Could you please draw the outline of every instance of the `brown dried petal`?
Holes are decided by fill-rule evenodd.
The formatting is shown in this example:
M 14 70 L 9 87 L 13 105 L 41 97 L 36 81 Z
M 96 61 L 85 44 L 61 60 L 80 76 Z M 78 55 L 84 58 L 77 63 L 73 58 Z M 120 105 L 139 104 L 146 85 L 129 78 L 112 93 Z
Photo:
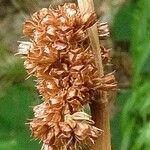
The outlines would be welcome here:
M 67 44 L 65 43 L 63 43 L 59 41 L 55 42 L 52 46 L 52 47 L 57 49 L 58 50 L 64 50 L 67 46 Z
M 109 37 L 109 31 L 108 24 L 106 23 L 98 23 L 98 29 L 100 40 L 103 40 Z
M 34 22 L 30 21 L 26 21 L 24 24 L 23 33 L 24 35 L 29 36 L 33 36 L 33 32 L 36 27 L 36 24 Z

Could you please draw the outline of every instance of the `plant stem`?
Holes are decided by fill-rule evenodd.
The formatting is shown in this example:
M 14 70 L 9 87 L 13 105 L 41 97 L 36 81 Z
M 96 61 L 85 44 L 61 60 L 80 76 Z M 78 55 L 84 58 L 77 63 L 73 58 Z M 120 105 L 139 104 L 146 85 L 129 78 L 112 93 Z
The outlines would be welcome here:
M 96 142 L 93 149 L 96 150 L 111 150 L 110 130 L 109 115 L 109 104 L 107 98 L 107 93 L 103 91 L 100 91 L 98 96 L 97 97 L 96 101 L 92 101 L 90 107 L 91 107 L 91 111 L 92 117 L 95 122 L 95 126 L 103 130 L 103 132 Z M 89 30 L 88 28 L 88 32 L 91 44 L 92 49 L 94 54 L 96 65 L 97 66 L 100 77 L 104 75 L 101 53 L 100 44 L 98 36 L 97 26 L 95 23 Z M 94 12 L 94 5 L 93 0 L 78 0 L 78 3 L 81 14 L 83 14 L 87 12 Z

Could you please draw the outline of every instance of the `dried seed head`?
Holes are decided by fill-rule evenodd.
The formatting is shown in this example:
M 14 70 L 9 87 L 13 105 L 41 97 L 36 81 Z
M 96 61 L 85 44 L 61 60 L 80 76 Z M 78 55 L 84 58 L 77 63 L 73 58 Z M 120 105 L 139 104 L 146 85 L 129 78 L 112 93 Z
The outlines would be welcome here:
M 106 23 L 98 23 L 98 29 L 100 40 L 103 40 L 108 38 L 109 36 L 109 31 L 108 24 Z
M 62 121 L 55 122 L 49 121 L 51 116 L 50 112 L 48 112 L 46 107 L 40 106 L 37 107 L 43 107 L 42 108 L 42 114 L 40 111 L 40 114 L 36 115 L 32 122 L 30 122 L 30 126 L 33 132 L 32 132 L 35 138 L 39 138 L 44 142 L 43 149 L 44 150 L 48 147 L 50 148 L 58 149 L 59 150 L 63 148 L 65 144 L 65 147 L 70 150 L 74 148 L 77 149 L 81 146 L 88 145 L 90 145 L 89 146 L 93 144 L 95 139 L 99 136 L 102 131 L 99 129 L 93 126 L 94 122 L 90 119 L 90 116 L 82 112 L 77 112 L 71 115 L 69 114 L 64 116 L 64 120 Z M 37 110 L 37 108 L 33 110 L 38 112 L 34 112 L 39 114 L 39 108 Z M 45 112 L 43 114 L 43 110 L 44 108 Z
M 111 74 L 100 78 L 95 64 L 94 57 L 88 38 L 87 29 L 96 23 L 96 16 L 94 12 L 89 12 L 83 15 L 81 15 L 77 5 L 70 3 L 59 7 L 56 9 L 44 8 L 39 11 L 34 13 L 31 20 L 27 20 L 24 24 L 23 32 L 25 36 L 29 37 L 32 42 L 22 42 L 19 46 L 19 53 L 24 55 L 26 59 L 24 63 L 25 66 L 29 75 L 35 76 L 37 79 L 37 88 L 43 99 L 43 103 L 34 107 L 34 114 L 35 118 L 30 122 L 30 126 L 33 136 L 43 141 L 42 150 L 59 150 L 63 149 L 65 144 L 67 150 L 79 149 L 86 145 L 92 145 L 101 132 L 101 130 L 94 127 L 94 123 L 88 115 L 83 112 L 82 113 L 84 105 L 92 101 L 95 97 L 95 93 L 99 90 L 110 90 L 116 87 L 114 76 Z M 108 35 L 107 24 L 101 24 L 99 29 L 100 33 L 100 37 L 105 37 Z M 109 63 L 109 58 L 108 51 L 101 46 L 102 52 L 103 63 Z
M 17 54 L 27 55 L 29 52 L 29 51 L 33 44 L 31 42 L 19 41 L 20 45 L 19 43 L 18 52 Z

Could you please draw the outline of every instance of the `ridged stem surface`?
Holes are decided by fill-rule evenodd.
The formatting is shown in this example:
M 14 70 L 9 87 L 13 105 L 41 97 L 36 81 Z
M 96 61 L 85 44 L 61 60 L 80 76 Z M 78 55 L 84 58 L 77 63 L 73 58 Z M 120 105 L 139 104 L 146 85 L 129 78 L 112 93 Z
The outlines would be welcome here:
M 94 146 L 94 150 L 111 150 L 110 130 L 109 115 L 109 104 L 107 98 L 107 93 L 103 91 L 100 91 L 100 97 L 99 95 L 95 102 L 93 101 L 90 106 L 91 108 L 92 117 L 95 122 L 96 127 L 97 127 L 103 130 L 103 132 L 99 139 L 96 142 Z M 99 73 L 100 76 L 103 76 L 104 74 L 103 66 L 102 61 L 101 53 L 100 44 L 98 36 L 97 25 L 95 24 L 89 29 L 88 30 L 90 40 L 93 51 L 95 56 L 95 60 Z M 93 12 L 94 10 L 94 5 L 93 0 L 78 0 L 78 3 L 80 11 L 83 14 L 87 12 Z

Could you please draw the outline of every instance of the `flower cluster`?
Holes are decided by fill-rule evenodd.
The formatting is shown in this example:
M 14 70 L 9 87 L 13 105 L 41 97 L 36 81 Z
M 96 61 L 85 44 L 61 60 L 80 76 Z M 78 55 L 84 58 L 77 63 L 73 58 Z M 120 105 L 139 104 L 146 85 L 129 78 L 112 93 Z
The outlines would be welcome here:
M 34 112 L 35 118 L 30 123 L 30 127 L 35 138 L 38 138 L 43 141 L 42 150 L 60 150 L 64 148 L 69 150 L 82 148 L 83 145 L 92 145 L 94 141 L 100 134 L 101 130 L 95 127 L 94 128 L 94 123 L 88 115 L 83 112 L 84 106 L 94 100 L 95 94 L 98 90 L 113 90 L 116 86 L 114 76 L 110 74 L 100 78 L 95 64 L 94 57 L 90 44 L 87 31 L 93 24 L 97 23 L 95 12 L 89 12 L 82 15 L 76 5 L 71 3 L 58 6 L 58 9 L 44 8 L 33 14 L 31 20 L 27 20 L 24 24 L 23 32 L 25 36 L 29 37 L 31 42 L 21 42 L 19 46 L 19 53 L 22 54 L 25 59 L 24 64 L 30 77 L 34 75 L 37 79 L 37 88 L 43 99 L 43 103 L 34 107 Z M 99 29 L 100 39 L 105 39 L 109 33 L 106 23 L 98 25 Z M 110 52 L 101 46 L 103 63 L 106 64 L 110 60 L 108 52 Z

